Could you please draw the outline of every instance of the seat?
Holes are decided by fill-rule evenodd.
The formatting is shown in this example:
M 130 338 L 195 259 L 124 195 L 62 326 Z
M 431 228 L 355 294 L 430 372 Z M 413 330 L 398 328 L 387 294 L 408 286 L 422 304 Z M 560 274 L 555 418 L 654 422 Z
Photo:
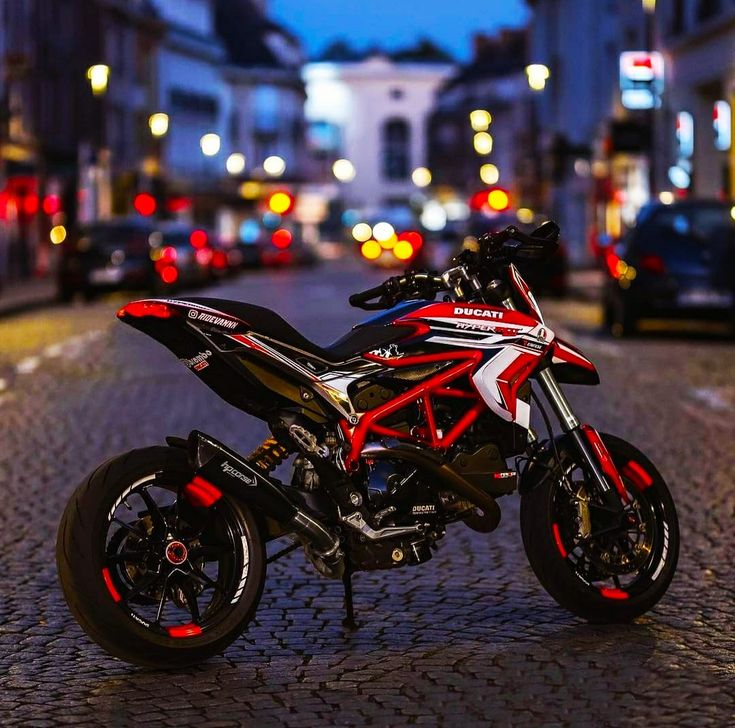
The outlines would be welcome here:
M 322 347 L 307 339 L 276 312 L 261 306 L 237 301 L 204 297 L 193 297 L 180 300 L 208 307 L 238 319 L 248 326 L 255 332 L 333 364 L 343 362 L 368 351 L 395 343 L 410 332 L 404 328 L 381 325 L 361 325 L 354 328 L 345 335 L 326 347 Z

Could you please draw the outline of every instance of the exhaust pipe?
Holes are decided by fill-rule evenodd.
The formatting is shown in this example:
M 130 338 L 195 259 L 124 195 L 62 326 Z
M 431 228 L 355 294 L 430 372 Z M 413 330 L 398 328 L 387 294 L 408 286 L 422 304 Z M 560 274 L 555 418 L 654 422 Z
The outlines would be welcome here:
M 338 570 L 344 556 L 340 548 L 340 540 L 315 519 L 295 505 L 285 494 L 277 481 L 251 465 L 239 455 L 219 442 L 201 432 L 193 430 L 188 437 L 188 449 L 190 462 L 197 475 L 238 499 L 254 506 L 288 530 L 296 533 L 306 541 L 332 569 Z
M 501 518 L 501 511 L 494 497 L 467 480 L 450 466 L 430 453 L 415 446 L 403 444 L 388 448 L 379 445 L 369 444 L 362 451 L 362 456 L 369 459 L 401 459 L 415 464 L 438 479 L 448 489 L 463 497 L 482 510 L 483 514 L 482 518 L 486 532 L 492 531 L 499 525 Z

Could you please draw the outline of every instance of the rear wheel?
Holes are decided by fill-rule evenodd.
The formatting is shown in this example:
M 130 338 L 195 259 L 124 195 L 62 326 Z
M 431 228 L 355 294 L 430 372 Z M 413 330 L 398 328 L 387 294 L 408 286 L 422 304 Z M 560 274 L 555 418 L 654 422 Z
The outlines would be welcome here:
M 256 520 L 251 512 L 211 490 L 187 487 L 193 477 L 183 448 L 153 447 L 129 452 L 100 466 L 75 492 L 62 517 L 57 544 L 57 561 L 61 584 L 72 613 L 88 635 L 110 653 L 130 663 L 157 668 L 169 668 L 195 664 L 223 651 L 246 628 L 259 602 L 265 575 L 265 550 Z
M 631 620 L 652 608 L 666 592 L 676 569 L 679 547 L 678 521 L 672 498 L 663 479 L 648 458 L 626 441 L 604 434 L 602 438 L 622 476 L 627 496 L 622 519 L 615 517 L 586 481 L 576 452 L 569 447 L 559 448 L 563 472 L 558 466 L 537 486 L 521 499 L 521 528 L 525 549 L 531 566 L 542 585 L 559 604 L 575 614 L 592 622 L 614 622 Z

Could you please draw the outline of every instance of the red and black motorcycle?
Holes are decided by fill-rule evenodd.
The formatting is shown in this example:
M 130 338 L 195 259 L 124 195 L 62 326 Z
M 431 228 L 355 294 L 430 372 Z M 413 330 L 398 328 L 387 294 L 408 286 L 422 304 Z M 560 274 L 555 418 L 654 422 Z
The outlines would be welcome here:
M 665 593 L 676 568 L 679 540 L 676 511 L 665 482 L 649 459 L 631 444 L 579 422 L 559 384 L 598 384 L 595 366 L 573 346 L 554 335 L 513 262 L 546 257 L 557 245 L 559 227 L 549 222 L 528 236 L 513 227 L 481 238 L 478 252 L 464 251 L 444 273 L 410 272 L 350 298 L 353 306 L 383 310 L 325 349 L 309 341 L 273 311 L 251 304 L 204 298 L 135 301 L 119 310 L 118 318 L 158 340 L 227 402 L 266 421 L 273 435 L 246 458 L 201 431 L 116 457 L 99 466 L 76 490 L 63 515 L 57 543 L 58 572 L 71 611 L 88 634 L 110 653 L 132 663 L 158 667 L 186 666 L 223 651 L 248 625 L 260 600 L 267 563 L 300 546 L 320 574 L 345 582 L 346 627 L 354 628 L 351 575 L 360 570 L 393 569 L 428 561 L 452 522 L 487 534 L 501 521 L 497 498 L 520 491 L 521 529 L 528 560 L 542 585 L 563 607 L 592 622 L 631 620 L 650 609 Z M 542 439 L 530 425 L 531 402 L 537 406 L 550 437 Z M 294 543 L 267 559 L 265 543 L 288 534 Z M 275 479 L 272 472 L 290 457 L 294 471 L 290 485 Z M 537 391 L 544 394 L 563 431 L 556 437 Z

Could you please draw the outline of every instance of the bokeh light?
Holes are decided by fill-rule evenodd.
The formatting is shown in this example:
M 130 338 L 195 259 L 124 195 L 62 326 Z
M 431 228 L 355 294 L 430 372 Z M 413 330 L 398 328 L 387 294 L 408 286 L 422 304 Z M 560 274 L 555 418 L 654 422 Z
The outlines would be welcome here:
M 372 231 L 373 235 L 378 242 L 386 241 L 393 237 L 395 233 L 393 226 L 387 222 L 379 222 L 373 227 Z
M 63 243 L 67 236 L 66 228 L 62 225 L 57 225 L 51 229 L 49 234 L 51 243 L 57 245 Z
M 477 132 L 474 137 L 473 143 L 475 151 L 480 155 L 488 155 L 492 152 L 493 146 L 493 138 L 488 132 Z
M 491 185 L 495 184 L 499 181 L 500 175 L 498 167 L 495 164 L 489 163 L 481 166 L 480 173 L 481 180 L 486 184 Z
M 279 215 L 282 215 L 290 212 L 294 205 L 294 199 L 292 195 L 285 191 L 274 191 L 269 199 L 268 204 L 270 211 Z
M 214 156 L 219 153 L 221 146 L 221 140 L 218 134 L 214 133 L 207 133 L 202 136 L 200 140 L 200 146 L 202 153 L 206 156 Z
M 370 226 L 366 223 L 362 222 L 355 225 L 352 229 L 352 235 L 355 240 L 359 242 L 365 242 L 371 238 L 372 234 L 372 230 Z
M 396 258 L 400 260 L 408 260 L 414 255 L 414 249 L 410 242 L 406 240 L 399 240 L 393 248 L 393 253 Z
M 415 185 L 420 188 L 428 187 L 432 181 L 432 175 L 429 169 L 425 167 L 417 167 L 412 174 L 412 180 Z
M 335 178 L 341 182 L 350 182 L 356 177 L 356 170 L 352 162 L 346 159 L 338 159 L 333 163 L 332 170 Z
M 226 169 L 229 174 L 234 175 L 239 175 L 244 171 L 246 163 L 245 156 L 241 153 L 236 152 L 229 155 L 226 161 Z
M 169 115 L 163 112 L 158 112 L 150 115 L 148 122 L 151 134 L 155 137 L 162 137 L 167 133 L 169 126 Z
M 273 155 L 266 158 L 263 163 L 263 171 L 270 176 L 278 177 L 284 175 L 286 168 L 286 162 L 281 156 Z
M 374 260 L 380 257 L 382 253 L 381 245 L 375 240 L 371 239 L 363 243 L 361 247 L 361 253 L 367 260 Z
M 492 121 L 492 115 L 487 110 L 481 109 L 470 112 L 470 123 L 473 130 L 477 132 L 486 131 L 491 123 Z

